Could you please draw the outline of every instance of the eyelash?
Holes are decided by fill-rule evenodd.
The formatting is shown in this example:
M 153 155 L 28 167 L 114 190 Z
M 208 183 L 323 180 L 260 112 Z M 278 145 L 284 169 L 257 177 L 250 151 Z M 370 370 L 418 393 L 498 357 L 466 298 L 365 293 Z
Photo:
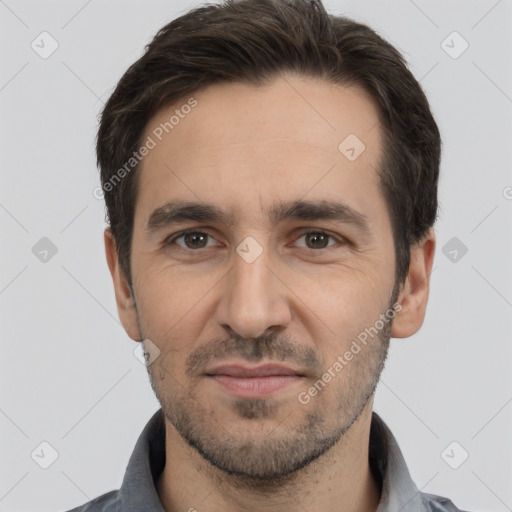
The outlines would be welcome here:
M 350 242 L 343 237 L 333 235 L 320 229 L 309 228 L 301 232 L 296 240 L 308 235 L 313 234 L 325 235 L 334 240 L 339 244 L 346 245 Z M 215 238 L 208 233 L 197 228 L 190 228 L 179 232 L 166 239 L 164 242 L 164 246 L 170 246 L 177 240 L 189 234 L 193 233 L 204 234 L 211 238 Z M 192 249 L 184 248 L 178 245 L 179 248 L 193 252 L 198 252 L 208 248 Z M 317 252 L 334 247 L 333 245 L 324 248 L 316 249 L 304 248 Z

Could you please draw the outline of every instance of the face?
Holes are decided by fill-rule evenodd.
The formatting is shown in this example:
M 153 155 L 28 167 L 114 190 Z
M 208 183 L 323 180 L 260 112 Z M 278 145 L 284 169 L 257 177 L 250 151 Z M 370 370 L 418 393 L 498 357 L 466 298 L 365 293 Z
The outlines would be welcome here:
M 149 339 L 161 352 L 149 367 L 151 382 L 166 419 L 179 436 L 216 467 L 233 474 L 255 478 L 278 477 L 296 472 L 332 447 L 369 405 L 386 356 L 390 332 L 390 309 L 394 303 L 395 263 L 391 224 L 376 172 L 383 150 L 377 110 L 367 93 L 356 87 L 344 87 L 288 75 L 258 88 L 237 84 L 218 84 L 193 95 L 198 104 L 159 142 L 151 132 L 169 119 L 180 104 L 162 110 L 149 122 L 144 138 L 151 136 L 158 142 L 144 159 L 139 177 L 131 257 L 134 298 L 122 321 L 134 340 Z

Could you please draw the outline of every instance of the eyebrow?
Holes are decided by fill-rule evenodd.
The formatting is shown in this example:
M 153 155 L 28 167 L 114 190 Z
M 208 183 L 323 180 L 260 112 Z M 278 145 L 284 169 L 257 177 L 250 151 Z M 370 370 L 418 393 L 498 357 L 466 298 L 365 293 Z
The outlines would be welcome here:
M 309 221 L 326 220 L 351 225 L 364 234 L 368 234 L 371 230 L 366 216 L 343 203 L 324 200 L 312 201 L 297 200 L 284 203 L 283 202 L 272 205 L 266 213 L 272 225 L 276 225 L 287 220 L 298 220 Z M 145 231 L 149 234 L 182 222 L 215 222 L 230 225 L 234 224 L 235 216 L 226 212 L 215 204 L 183 201 L 185 202 L 169 202 L 157 208 L 149 215 Z

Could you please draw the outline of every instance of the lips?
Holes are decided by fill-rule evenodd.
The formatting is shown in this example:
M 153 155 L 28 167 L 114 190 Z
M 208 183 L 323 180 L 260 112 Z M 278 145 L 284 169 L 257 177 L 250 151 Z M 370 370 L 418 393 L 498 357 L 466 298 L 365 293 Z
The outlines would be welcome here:
M 301 372 L 285 366 L 276 364 L 266 364 L 252 368 L 241 365 L 232 364 L 218 366 L 206 372 L 206 377 L 220 386 L 223 391 L 240 398 L 252 399 L 269 397 L 284 391 L 288 387 L 299 384 L 305 375 Z
M 252 368 L 251 368 L 240 365 L 222 365 L 214 368 L 206 372 L 206 375 L 211 376 L 221 375 L 233 377 L 244 378 L 270 377 L 275 376 L 297 376 L 301 377 L 305 375 L 299 371 L 293 369 L 282 365 L 274 364 L 267 364 Z

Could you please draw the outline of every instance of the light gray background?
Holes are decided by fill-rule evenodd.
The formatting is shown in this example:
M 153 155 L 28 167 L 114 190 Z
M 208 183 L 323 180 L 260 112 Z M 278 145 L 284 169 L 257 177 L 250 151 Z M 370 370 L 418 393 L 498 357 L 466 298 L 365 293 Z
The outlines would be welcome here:
M 181 1 L 32 1 L 0 0 L 1 67 L 0 72 L 0 138 L 1 150 L 0 221 L 1 236 L 0 295 L 2 357 L 0 361 L 0 511 L 52 511 L 69 509 L 120 485 L 129 456 L 144 425 L 159 405 L 150 387 L 145 368 L 132 353 L 136 346 L 119 324 L 103 247 L 104 205 L 92 195 L 99 183 L 94 154 L 94 138 L 100 109 L 126 68 L 137 58 L 158 28 L 198 3 Z M 512 292 L 512 178 L 511 171 L 512 99 L 511 54 L 512 2 L 508 0 L 455 1 L 435 0 L 354 1 L 326 0 L 327 9 L 369 23 L 404 53 L 415 75 L 425 88 L 443 135 L 444 149 L 440 187 L 440 218 L 436 228 L 438 239 L 428 312 L 422 331 L 408 340 L 393 340 L 390 356 L 377 394 L 375 410 L 383 416 L 397 437 L 416 484 L 424 491 L 448 496 L 462 509 L 500 512 L 512 509 L 512 380 L 510 376 Z M 30 46 L 43 30 L 49 32 L 60 46 L 48 59 L 42 59 Z M 440 45 L 455 30 L 469 43 L 469 48 L 455 60 Z M 31 249 L 43 237 L 49 237 L 59 251 L 45 263 L 39 260 Z M 441 250 L 454 236 L 464 243 L 469 252 L 454 263 Z M 458 469 L 452 469 L 440 455 L 453 440 L 461 445 L 451 452 L 451 462 L 459 460 L 464 448 L 470 456 Z M 41 442 L 49 442 L 59 457 L 47 470 L 30 458 L 35 449 L 40 461 L 52 453 Z M 452 53 L 463 48 L 461 39 L 447 39 Z

